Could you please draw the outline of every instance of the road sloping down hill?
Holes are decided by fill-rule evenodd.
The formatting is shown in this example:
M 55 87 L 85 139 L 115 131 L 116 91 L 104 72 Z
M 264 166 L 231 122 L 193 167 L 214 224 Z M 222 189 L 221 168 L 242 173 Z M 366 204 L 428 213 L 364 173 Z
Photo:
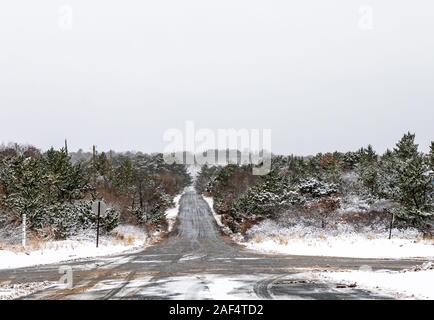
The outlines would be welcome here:
M 314 257 L 279 255 L 268 255 L 248 251 L 221 234 L 209 207 L 203 198 L 193 190 L 189 189 L 181 198 L 178 219 L 172 232 L 163 241 L 142 251 L 102 258 L 11 270 L 0 270 L 0 283 L 50 282 L 54 285 L 26 297 L 26 299 L 380 299 L 391 298 L 349 286 L 345 287 L 335 283 L 306 279 L 300 275 L 307 270 L 356 270 L 363 266 L 369 266 L 373 269 L 384 269 L 399 270 L 417 264 L 411 260 L 358 259 L 327 257 Z M 72 287 L 57 283 L 65 270 L 71 271 Z

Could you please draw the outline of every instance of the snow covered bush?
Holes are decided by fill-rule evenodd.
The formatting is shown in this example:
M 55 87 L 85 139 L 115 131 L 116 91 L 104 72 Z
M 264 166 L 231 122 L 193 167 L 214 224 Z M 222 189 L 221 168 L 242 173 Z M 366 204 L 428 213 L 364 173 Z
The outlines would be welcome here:
M 343 174 L 341 180 L 341 185 L 339 186 L 341 198 L 341 205 L 339 211 L 342 212 L 364 212 L 368 211 L 372 209 L 374 204 L 379 202 L 369 191 L 363 184 L 361 180 L 360 175 L 357 171 L 350 171 Z
M 81 201 L 72 204 L 68 203 L 61 204 L 39 209 L 36 213 L 30 220 L 31 224 L 29 228 L 37 230 L 50 230 L 57 239 L 62 239 L 79 233 L 80 231 L 90 229 L 96 229 L 97 221 L 97 217 L 92 208 L 92 201 Z M 113 208 L 109 208 L 100 216 L 100 226 L 102 231 L 108 232 L 116 228 L 119 222 L 119 212 Z
M 235 232 L 244 230 L 265 219 L 280 220 L 283 216 L 289 224 L 292 217 L 297 219 L 301 216 L 315 225 L 322 228 L 342 222 L 366 227 L 370 222 L 385 226 L 390 219 L 390 211 L 399 219 L 394 224 L 399 227 L 416 227 L 433 235 L 434 199 L 434 142 L 428 155 L 418 152 L 418 146 L 414 142 L 415 135 L 407 132 L 392 151 L 388 150 L 382 155 L 378 155 L 370 145 L 353 152 L 319 153 L 311 157 L 281 156 L 273 156 L 271 173 L 261 177 L 253 177 L 249 166 L 228 165 L 223 167 L 204 167 L 197 180 L 198 189 L 214 199 L 214 210 L 222 217 L 222 221 Z
M 307 178 L 309 179 L 304 179 L 299 183 L 297 184 L 296 188 L 301 194 L 308 195 L 313 198 L 317 198 L 326 196 L 330 196 L 338 193 L 338 188 L 336 184 L 323 181 L 313 178 Z

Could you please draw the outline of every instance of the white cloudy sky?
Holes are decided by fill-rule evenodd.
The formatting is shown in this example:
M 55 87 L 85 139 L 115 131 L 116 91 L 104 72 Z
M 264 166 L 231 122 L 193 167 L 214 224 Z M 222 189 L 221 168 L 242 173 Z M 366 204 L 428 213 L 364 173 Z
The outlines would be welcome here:
M 0 142 L 14 141 L 33 144 L 43 148 L 62 145 L 64 138 L 68 138 L 71 149 L 89 149 L 93 143 L 101 149 L 160 151 L 164 149 L 163 134 L 169 128 L 183 129 L 186 120 L 193 120 L 198 128 L 271 128 L 273 152 L 307 154 L 330 150 L 353 150 L 371 142 L 379 152 L 392 145 L 408 130 L 416 133 L 418 142 L 425 151 L 433 138 L 434 106 L 434 5 L 432 0 L 300 0 L 296 1 L 278 0 L 106 0 L 102 1 L 2 0 L 0 4 Z M 360 28 L 360 6 L 373 6 L 373 29 Z

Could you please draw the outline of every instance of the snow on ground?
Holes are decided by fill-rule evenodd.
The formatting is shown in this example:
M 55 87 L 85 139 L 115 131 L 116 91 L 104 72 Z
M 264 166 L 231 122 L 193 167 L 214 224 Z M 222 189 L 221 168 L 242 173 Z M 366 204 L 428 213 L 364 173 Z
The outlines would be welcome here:
M 165 212 L 166 220 L 168 224 L 168 232 L 170 232 L 172 231 L 176 221 L 177 217 L 179 213 L 179 208 L 180 204 L 179 203 L 182 196 L 182 194 L 178 194 L 174 199 L 175 206 L 172 208 L 170 208 Z
M 6 284 L 0 285 L 0 300 L 11 300 L 26 296 L 40 290 L 45 289 L 53 285 L 53 282 L 43 281 L 45 282 L 35 282 L 20 284 Z
M 346 227 L 334 232 L 327 232 L 319 228 L 307 227 L 299 225 L 284 228 L 271 221 L 265 221 L 250 229 L 247 234 L 248 241 L 241 243 L 251 250 L 298 255 L 348 257 L 371 258 L 434 258 L 434 241 L 430 240 L 422 240 L 417 231 L 413 229 L 403 230 L 392 230 L 393 238 L 389 240 L 387 231 L 367 230 L 357 233 Z
M 398 272 L 388 271 L 371 271 L 367 270 L 340 272 L 334 272 L 314 274 L 312 278 L 318 278 L 327 281 L 331 281 L 349 284 L 356 284 L 358 288 L 372 290 L 380 293 L 389 294 L 400 299 L 410 298 L 423 299 L 434 299 L 434 269 L 427 268 L 426 270 L 414 271 L 402 271 Z
M 217 224 L 223 232 L 225 234 L 231 237 L 233 241 L 238 242 L 243 240 L 243 236 L 239 233 L 236 234 L 231 231 L 227 226 L 223 224 L 221 215 L 218 215 L 215 211 L 213 205 L 214 205 L 214 201 L 212 197 L 210 197 L 202 196 L 206 203 L 208 204 Z
M 68 240 L 56 241 L 50 241 L 39 244 L 39 247 L 34 250 L 27 249 L 25 250 L 0 250 L 0 269 L 15 268 L 54 263 L 83 258 L 87 258 L 117 254 L 126 251 L 138 249 L 152 242 L 152 237 L 147 235 L 143 229 L 130 225 L 120 225 L 108 235 L 101 236 L 98 249 L 96 247 L 95 232 L 78 235 Z
M 223 225 L 221 218 L 221 215 L 218 215 L 215 211 L 213 205 L 214 205 L 214 201 L 212 197 L 209 197 L 203 196 L 203 198 L 206 202 L 210 208 L 213 215 L 217 223 L 220 227 L 224 227 L 224 223 Z

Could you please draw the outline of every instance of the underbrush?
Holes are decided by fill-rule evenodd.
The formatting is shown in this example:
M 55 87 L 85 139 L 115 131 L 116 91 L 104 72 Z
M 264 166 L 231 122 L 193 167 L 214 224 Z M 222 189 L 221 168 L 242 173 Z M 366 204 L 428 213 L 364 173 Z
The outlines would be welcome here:
M 389 228 L 381 223 L 373 224 L 358 225 L 350 223 L 341 223 L 330 224 L 325 228 L 319 227 L 317 222 L 313 222 L 308 219 L 300 219 L 289 224 L 270 220 L 265 220 L 255 225 L 244 234 L 247 241 L 252 240 L 256 242 L 260 242 L 268 239 L 272 239 L 282 244 L 287 244 L 288 239 L 298 239 L 303 238 L 308 239 L 325 240 L 331 237 L 351 238 L 360 237 L 367 240 L 380 239 L 387 239 L 389 234 Z M 406 227 L 408 228 L 393 228 L 392 233 L 393 237 L 402 239 L 419 240 L 423 239 L 423 234 L 414 228 Z

